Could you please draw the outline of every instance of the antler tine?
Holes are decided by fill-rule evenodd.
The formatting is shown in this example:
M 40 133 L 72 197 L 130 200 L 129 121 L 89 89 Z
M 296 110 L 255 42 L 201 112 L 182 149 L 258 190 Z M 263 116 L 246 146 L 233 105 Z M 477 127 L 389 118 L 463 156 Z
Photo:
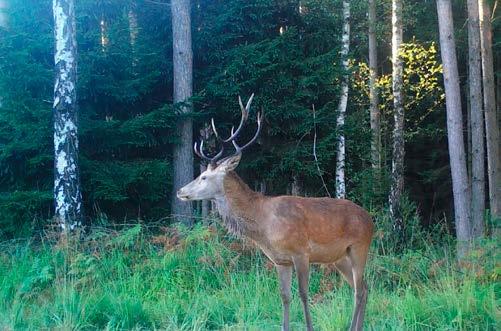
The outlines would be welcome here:
M 248 143 L 241 147 L 234 141 L 236 140 L 232 140 L 232 143 L 235 149 L 237 154 L 242 152 L 242 151 L 253 143 L 254 143 L 257 138 L 259 135 L 262 125 L 262 121 L 264 113 L 263 111 L 257 113 L 257 129 L 255 134 L 251 140 Z M 232 130 L 232 136 L 233 134 L 233 128 Z
M 243 128 L 244 124 L 248 117 L 250 108 L 254 96 L 254 92 L 250 97 L 245 107 L 244 107 L 240 96 L 238 96 L 239 103 L 241 110 L 241 119 L 238 127 L 235 132 L 234 130 L 233 132 L 233 127 L 232 129 L 230 137 L 226 139 L 222 139 L 219 135 L 216 129 L 216 128 L 213 117 L 211 120 L 211 123 L 212 129 L 217 139 L 222 142 L 225 143 L 229 142 L 235 139 Z
M 216 129 L 215 123 L 214 122 L 214 118 L 211 118 L 211 124 L 213 132 L 215 136 L 218 140 L 222 141 L 222 140 L 219 135 Z
M 201 154 L 197 147 L 198 145 L 196 141 L 194 144 L 194 150 L 195 154 L 201 158 L 207 160 L 205 161 L 210 161 L 210 158 L 206 157 L 202 152 Z M 203 145 L 203 141 L 202 140 L 201 145 Z
M 213 157 L 212 158 L 210 162 L 213 163 L 215 163 L 223 154 L 224 150 L 224 146 L 221 146 L 221 148 L 219 152 Z
M 224 150 L 224 146 L 222 146 L 220 151 L 214 156 L 212 158 L 207 156 L 203 151 L 203 149 L 204 141 L 202 140 L 201 139 L 199 148 L 197 148 L 197 144 L 195 141 L 194 147 L 194 151 L 196 155 L 205 160 L 209 162 L 209 163 L 213 163 L 217 161 L 223 154 Z
M 252 93 L 247 103 L 245 108 L 247 112 L 248 115 L 250 108 L 250 106 L 254 97 L 254 93 Z

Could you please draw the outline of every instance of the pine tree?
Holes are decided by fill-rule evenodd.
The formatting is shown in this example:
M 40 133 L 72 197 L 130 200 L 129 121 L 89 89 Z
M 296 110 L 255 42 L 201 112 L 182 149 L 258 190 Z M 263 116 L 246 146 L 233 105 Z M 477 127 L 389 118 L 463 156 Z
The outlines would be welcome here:
M 487 156 L 489 191 L 489 198 L 491 214 L 494 218 L 501 219 L 501 167 L 500 154 L 499 131 L 498 119 L 496 109 L 496 104 L 494 78 L 494 67 L 492 49 L 492 40 L 491 11 L 489 5 L 485 0 L 478 0 L 480 23 L 480 34 L 482 61 L 483 100 L 484 101 L 487 150 Z
M 461 106 L 461 99 L 459 82 L 459 78 L 455 45 L 452 12 L 452 8 L 450 0 L 437 0 L 437 13 L 440 18 L 439 23 L 439 31 L 441 54 L 442 59 L 446 100 L 448 143 L 454 200 L 455 223 L 457 240 L 457 249 L 458 257 L 462 257 L 468 252 L 468 243 L 471 233 L 470 219 L 471 215 L 471 201 L 466 168 L 466 162 L 463 135 L 463 128 Z
M 193 179 L 192 126 L 192 119 L 185 116 L 191 112 L 190 98 L 192 97 L 193 61 L 193 54 L 192 50 L 190 0 L 172 0 L 171 5 L 173 44 L 174 88 L 174 105 L 182 116 L 180 116 L 176 131 L 179 135 L 180 142 L 174 147 L 173 156 L 173 191 L 171 199 L 172 213 L 176 218 L 188 224 L 192 224 L 192 208 L 191 203 L 182 201 L 176 198 L 176 194 L 177 190 Z
M 479 19 L 478 0 L 467 0 L 468 19 L 468 23 L 469 87 L 469 97 L 471 116 L 472 144 L 472 195 L 472 236 L 479 237 L 483 235 L 484 229 L 485 199 L 485 170 L 484 164 L 485 160 L 484 127 L 482 96 L 481 57 L 480 50 L 480 32 Z

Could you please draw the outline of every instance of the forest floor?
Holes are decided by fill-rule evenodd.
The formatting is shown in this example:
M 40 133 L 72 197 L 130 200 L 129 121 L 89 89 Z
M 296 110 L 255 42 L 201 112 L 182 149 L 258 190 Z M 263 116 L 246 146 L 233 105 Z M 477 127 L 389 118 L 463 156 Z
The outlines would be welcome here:
M 200 225 L 189 231 L 178 227 L 165 227 L 152 233 L 143 226 L 137 225 L 119 230 L 95 229 L 82 241 L 60 242 L 47 235 L 39 239 L 9 241 L 0 243 L 0 330 L 35 330 L 46 329 L 69 330 L 152 330 L 280 330 L 281 304 L 276 275 L 272 266 L 261 253 L 226 236 L 225 232 L 215 227 Z M 482 244 L 469 259 L 457 265 L 450 244 L 425 245 L 420 249 L 406 250 L 399 254 L 388 253 L 375 241 L 367 269 L 366 277 L 370 290 L 364 330 L 499 330 L 501 315 L 501 297 L 499 248 L 492 240 Z M 348 330 L 353 304 L 352 291 L 332 268 L 316 266 L 311 270 L 310 299 L 315 330 Z M 291 330 L 304 330 L 302 311 L 295 281 L 291 309 Z

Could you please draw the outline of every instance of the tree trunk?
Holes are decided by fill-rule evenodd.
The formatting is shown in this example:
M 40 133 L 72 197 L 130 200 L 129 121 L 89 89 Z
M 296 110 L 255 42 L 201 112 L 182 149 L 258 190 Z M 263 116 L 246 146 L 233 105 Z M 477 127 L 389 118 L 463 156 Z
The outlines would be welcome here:
M 208 218 L 210 210 L 210 201 L 208 200 L 202 200 L 201 211 L 201 215 L 204 221 Z M 207 167 L 202 163 L 200 163 L 200 173 L 202 173 L 207 170 Z
M 261 180 L 259 183 L 259 192 L 263 194 L 263 195 L 266 194 L 267 188 L 266 182 L 265 180 Z
M 6 11 L 7 8 L 7 4 L 6 0 L 0 0 L 0 28 L 8 28 L 8 19 Z
M 497 80 L 496 87 L 496 112 L 498 120 L 498 122 L 501 117 L 501 73 L 498 73 L 496 79 Z M 501 66 L 501 52 L 499 52 L 497 56 L 497 67 Z
M 192 63 L 193 59 L 191 31 L 190 0 L 173 0 L 171 3 L 173 42 L 174 105 L 180 114 L 191 113 L 191 105 L 189 105 L 189 100 L 192 96 Z M 190 202 L 184 202 L 176 198 L 176 191 L 193 179 L 192 129 L 192 122 L 191 118 L 187 118 L 183 114 L 177 124 L 176 132 L 179 133 L 180 143 L 174 146 L 173 157 L 173 186 L 171 206 L 172 208 L 172 213 L 176 220 L 181 221 L 188 225 L 192 225 L 192 206 Z
M 500 128 L 501 122 L 501 73 L 499 72 L 495 75 L 496 77 L 496 114 L 498 122 L 498 126 L 496 127 Z M 496 64 L 496 68 L 498 68 L 501 64 L 501 52 L 498 52 L 496 57 L 497 59 Z M 498 158 L 498 164 L 500 168 L 500 172 L 501 170 L 501 152 Z M 501 172 L 497 175 L 501 177 Z M 501 199 L 501 192 L 499 198 L 497 199 Z M 501 137 L 501 131 L 500 133 L 500 139 Z M 501 146 L 500 148 L 500 153 L 501 151 Z M 498 185 L 498 189 L 500 189 L 499 187 Z
M 53 0 L 53 6 L 55 45 L 55 79 L 53 108 L 54 120 L 54 149 L 55 153 L 54 172 L 55 219 L 64 232 L 78 229 L 82 224 L 82 203 L 78 159 L 77 105 L 76 90 L 77 58 L 74 0 Z
M 133 69 L 133 73 L 136 74 L 135 69 L 137 65 L 138 61 L 136 46 L 137 37 L 139 32 L 138 26 L 138 22 L 136 12 L 136 2 L 132 3 L 128 13 L 129 36 L 130 43 L 131 49 L 132 62 L 131 64 Z
M 471 116 L 472 144 L 472 195 L 471 193 L 472 201 L 472 225 L 471 234 L 475 237 L 479 237 L 483 235 L 484 231 L 485 194 L 485 169 L 484 164 L 485 160 L 484 131 L 484 126 L 482 100 L 482 87 L 480 41 L 480 32 L 479 19 L 478 0 L 467 0 L 468 14 L 468 33 L 469 75 L 469 88 Z
M 394 228 L 397 234 L 401 233 L 403 229 L 403 222 L 400 204 L 404 183 L 403 173 L 404 169 L 404 156 L 405 152 L 404 139 L 404 112 L 402 88 L 403 84 L 403 63 L 399 54 L 403 37 L 402 14 L 402 4 L 401 0 L 392 0 L 392 82 L 394 110 L 393 152 L 392 167 L 392 175 L 391 188 L 389 200 L 390 214 L 394 222 Z
M 448 143 L 453 190 L 456 233 L 458 242 L 457 247 L 458 257 L 461 258 L 467 253 L 470 236 L 470 222 L 471 202 L 467 176 L 463 134 L 463 130 L 460 89 L 454 35 L 451 3 L 450 0 L 437 0 L 437 9 L 439 20 L 439 33 L 441 53 L 442 60 L 446 100 Z
M 350 33 L 350 4 L 349 0 L 343 0 L 343 23 L 342 44 L 341 55 L 342 67 L 344 72 L 341 84 L 341 96 L 338 107 L 337 129 L 339 133 L 338 137 L 337 152 L 336 175 L 336 198 L 345 198 L 346 193 L 345 180 L 345 140 L 344 131 L 345 115 L 347 106 L 349 77 L 348 72 L 348 57 Z
M 492 42 L 491 11 L 488 4 L 485 0 L 478 0 L 480 23 L 480 34 L 482 61 L 483 96 L 485 113 L 486 143 L 487 141 L 489 197 L 491 215 L 495 219 L 501 218 L 501 182 L 500 153 L 499 128 L 496 107 L 496 102 L 494 82 L 494 67 L 492 49 Z
M 369 71 L 370 69 L 369 86 L 370 112 L 370 123 L 372 135 L 371 146 L 371 154 L 372 166 L 378 178 L 381 166 L 381 135 L 380 122 L 379 99 L 378 92 L 376 87 L 377 75 L 377 42 L 375 29 L 376 27 L 376 0 L 369 0 L 369 9 L 368 16 L 369 32 L 368 36 L 369 44 Z
M 101 48 L 102 52 L 106 52 L 107 47 L 108 43 L 108 34 L 107 30 L 106 21 L 104 15 L 102 15 L 100 22 L 100 40 Z
M 291 184 L 291 195 L 296 196 L 302 196 L 302 183 L 296 174 L 293 177 L 293 180 Z
M 466 95 L 467 93 L 466 101 L 467 121 L 466 126 L 467 124 L 466 133 L 467 140 L 466 157 L 467 167 L 468 183 L 469 187 L 471 187 L 472 171 L 472 134 L 471 127 L 472 129 L 471 120 L 471 110 L 469 98 L 469 89 L 470 88 L 466 87 Z

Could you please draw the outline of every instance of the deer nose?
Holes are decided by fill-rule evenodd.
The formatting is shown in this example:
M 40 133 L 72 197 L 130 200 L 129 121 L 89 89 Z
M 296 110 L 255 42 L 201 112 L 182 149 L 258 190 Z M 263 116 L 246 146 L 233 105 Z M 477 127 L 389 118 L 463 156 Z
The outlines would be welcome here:
M 182 200 L 187 200 L 189 199 L 189 195 L 185 194 L 182 190 L 183 189 L 181 189 L 177 191 L 177 197 Z

